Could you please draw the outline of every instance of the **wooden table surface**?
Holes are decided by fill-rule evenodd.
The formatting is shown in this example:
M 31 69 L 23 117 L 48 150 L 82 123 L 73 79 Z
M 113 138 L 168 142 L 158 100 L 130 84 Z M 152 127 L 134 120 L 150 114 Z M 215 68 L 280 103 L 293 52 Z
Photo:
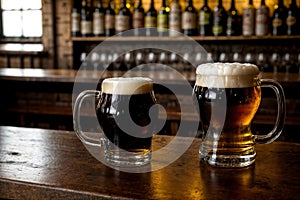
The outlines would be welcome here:
M 91 156 L 77 137 L 74 132 L 40 129 L 9 127 L 1 126 L 0 131 L 0 199 L 65 199 L 147 199 L 299 199 L 300 179 L 300 144 L 295 143 L 277 142 L 266 145 L 257 145 L 257 159 L 255 164 L 249 167 L 240 169 L 231 169 L 213 168 L 199 161 L 198 150 L 201 140 L 195 138 L 192 145 L 177 161 L 166 167 L 156 171 L 145 173 L 128 173 L 109 168 Z M 153 148 L 159 148 L 171 140 L 172 136 L 155 136 L 153 140 Z

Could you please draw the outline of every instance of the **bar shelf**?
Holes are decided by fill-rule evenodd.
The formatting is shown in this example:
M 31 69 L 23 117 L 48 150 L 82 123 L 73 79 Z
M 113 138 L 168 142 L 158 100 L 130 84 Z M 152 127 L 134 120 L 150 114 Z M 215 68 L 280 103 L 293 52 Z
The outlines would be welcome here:
M 219 37 L 213 36 L 191 36 L 190 38 L 196 41 L 248 41 L 267 40 L 296 40 L 300 39 L 300 35 L 294 36 L 290 36 L 286 35 L 282 36 L 276 36 L 268 35 L 266 36 L 217 36 Z M 124 37 L 120 36 L 108 37 L 103 36 L 105 37 L 72 37 L 72 41 L 75 42 L 81 42 L 85 41 L 90 42 L 96 42 L 103 41 L 108 39 L 111 41 L 184 41 L 186 37 L 158 37 L 134 36 Z

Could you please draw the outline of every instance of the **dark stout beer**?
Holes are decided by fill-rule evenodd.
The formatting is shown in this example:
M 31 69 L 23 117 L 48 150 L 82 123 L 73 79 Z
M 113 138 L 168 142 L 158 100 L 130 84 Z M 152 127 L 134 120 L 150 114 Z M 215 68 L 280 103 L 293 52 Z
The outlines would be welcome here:
M 102 100 L 98 102 L 97 109 L 97 116 L 100 124 L 106 136 L 112 143 L 125 150 L 132 151 L 149 150 L 151 146 L 151 140 L 153 133 L 154 128 L 146 126 L 150 124 L 151 120 L 149 116 L 149 111 L 152 106 L 155 102 L 151 93 L 130 95 L 124 95 L 110 94 L 102 93 Z M 140 132 L 130 133 L 125 132 L 119 127 L 118 122 L 125 120 L 124 117 L 128 117 L 122 113 L 128 112 L 128 110 L 133 121 L 139 126 L 144 127 Z M 118 107 L 116 108 L 112 105 L 118 102 Z M 129 109 L 127 103 L 125 102 L 129 102 Z M 139 134 L 142 137 L 138 137 Z
M 151 151 L 151 142 L 154 131 L 154 126 L 155 122 L 151 120 L 149 113 L 150 109 L 156 102 L 152 89 L 152 83 L 147 79 L 126 78 L 125 80 L 117 78 L 106 82 L 106 79 L 102 84 L 102 93 L 97 102 L 96 111 L 99 123 L 105 135 L 109 141 L 121 149 L 139 154 L 143 154 Z M 130 118 L 139 128 L 130 127 Z M 158 116 L 158 110 L 154 110 L 154 116 Z

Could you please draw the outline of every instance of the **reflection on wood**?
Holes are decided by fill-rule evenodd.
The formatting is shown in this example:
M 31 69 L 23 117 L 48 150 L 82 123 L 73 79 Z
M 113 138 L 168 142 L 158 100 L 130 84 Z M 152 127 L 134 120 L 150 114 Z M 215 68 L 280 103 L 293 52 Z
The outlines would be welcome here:
M 219 199 L 298 199 L 300 160 L 300 144 L 281 142 L 276 142 L 266 145 L 257 145 L 257 156 L 255 164 L 249 167 L 240 169 L 231 169 L 213 168 L 199 162 L 198 151 L 201 140 L 195 139 L 190 147 L 178 160 L 166 167 L 153 172 L 136 174 L 121 172 L 107 167 L 91 156 L 77 137 L 74 132 L 10 127 L 0 127 L 0 198 L 9 199 L 125 199 Z M 159 149 L 174 139 L 169 136 L 154 136 L 153 141 L 153 150 Z

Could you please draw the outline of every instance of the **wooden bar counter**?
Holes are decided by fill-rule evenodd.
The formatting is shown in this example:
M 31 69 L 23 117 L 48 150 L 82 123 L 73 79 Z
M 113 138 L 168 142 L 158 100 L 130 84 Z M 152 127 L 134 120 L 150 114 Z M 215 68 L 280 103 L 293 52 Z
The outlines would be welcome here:
M 166 167 L 156 171 L 145 173 L 126 173 L 109 168 L 91 156 L 77 137 L 74 132 L 42 129 L 0 126 L 0 199 L 134 199 L 299 199 L 300 179 L 300 143 L 274 142 L 267 145 L 257 145 L 257 158 L 255 164 L 247 168 L 231 169 L 213 168 L 199 161 L 198 150 L 201 140 L 195 139 L 191 146 L 178 160 Z M 157 149 L 163 146 L 171 140 L 172 136 L 158 136 L 153 137 L 153 149 Z
M 176 76 L 172 73 L 164 71 L 149 71 L 125 73 L 124 71 L 104 71 L 57 69 L 25 69 L 8 68 L 0 70 L 0 88 L 3 95 L 0 101 L 0 109 L 3 113 L 0 117 L 0 125 L 47 128 L 54 129 L 73 130 L 72 117 L 72 104 L 74 81 L 84 89 L 96 89 L 91 83 L 100 82 L 102 78 L 121 76 L 144 76 L 149 77 L 157 82 L 177 89 L 181 94 L 175 96 L 170 94 L 165 88 L 155 84 L 155 92 L 158 103 L 164 106 L 167 112 L 167 116 L 168 122 L 164 130 L 162 130 L 163 134 L 175 134 L 178 126 L 178 122 L 181 118 L 181 111 L 178 104 L 177 98 L 182 99 L 183 104 L 181 108 L 189 108 L 191 103 L 186 97 L 190 97 L 192 93 L 192 87 L 195 82 L 195 72 L 182 72 L 180 77 Z M 294 91 L 299 91 L 300 87 L 300 74 L 286 73 L 262 73 L 262 78 L 271 78 L 280 82 L 284 88 L 287 102 L 287 113 L 284 132 L 281 137 L 282 140 L 289 141 L 300 141 L 300 136 L 289 130 L 299 129 L 300 109 L 300 93 Z M 263 93 L 264 98 L 254 121 L 255 128 L 255 132 L 261 132 L 265 133 L 265 130 L 273 127 L 276 116 L 276 99 L 273 91 L 267 93 Z M 193 121 L 196 117 L 189 112 L 184 112 L 184 119 L 188 121 Z M 189 82 L 191 86 L 189 89 L 183 88 L 184 83 L 183 79 Z M 82 114 L 88 117 L 91 115 L 87 108 Z

